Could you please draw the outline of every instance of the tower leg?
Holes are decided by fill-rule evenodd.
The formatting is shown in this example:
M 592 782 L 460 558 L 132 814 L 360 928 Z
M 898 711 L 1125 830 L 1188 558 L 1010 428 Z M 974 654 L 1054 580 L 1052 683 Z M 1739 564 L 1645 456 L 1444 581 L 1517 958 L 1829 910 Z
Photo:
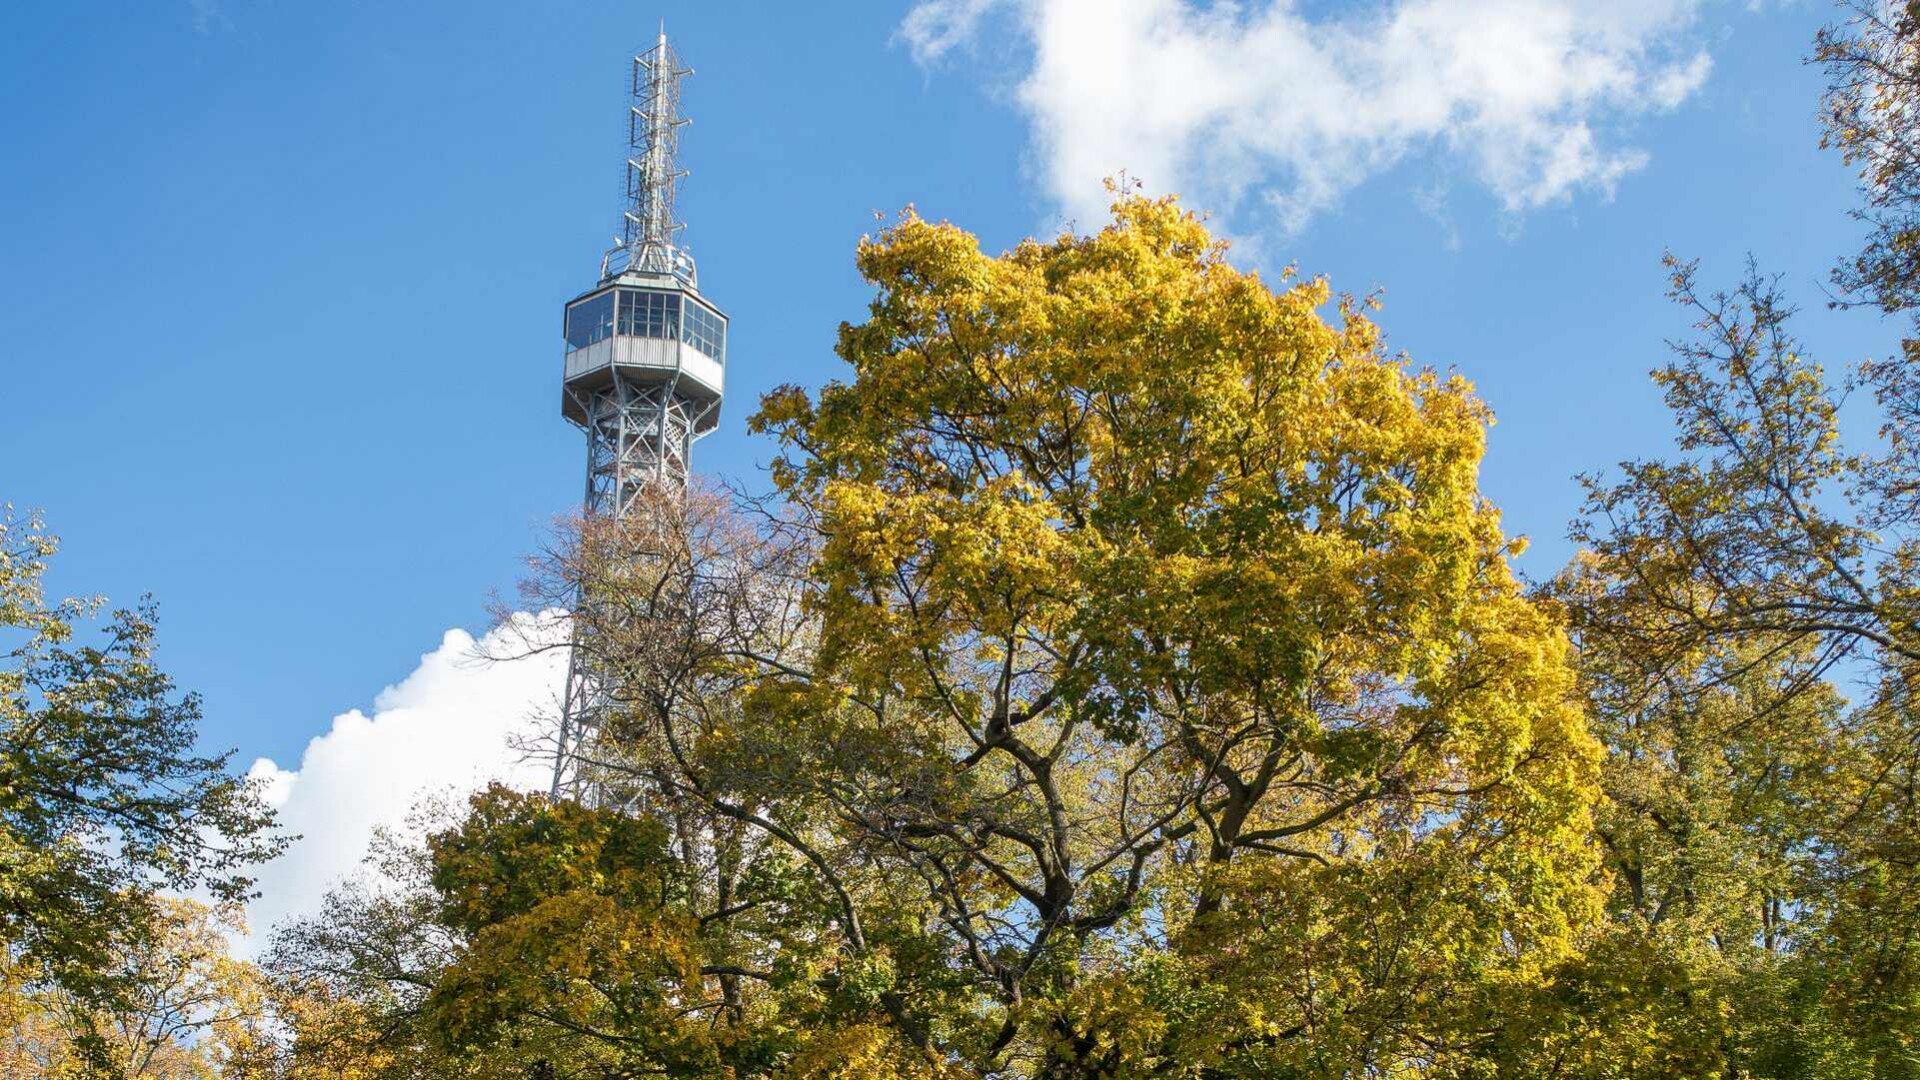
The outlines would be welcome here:
M 620 520 L 636 510 L 643 492 L 657 484 L 682 492 L 689 481 L 689 450 L 700 409 L 668 383 L 639 383 L 617 375 L 612 383 L 577 398 L 587 419 L 584 425 L 588 442 L 587 516 Z M 592 665 L 590 644 L 582 641 L 581 620 L 577 620 L 558 735 L 552 785 L 553 797 L 571 797 L 592 805 L 606 800 L 605 781 L 591 763 L 606 757 L 594 750 L 608 703 L 604 680 Z M 589 602 L 584 590 L 576 591 L 576 605 Z

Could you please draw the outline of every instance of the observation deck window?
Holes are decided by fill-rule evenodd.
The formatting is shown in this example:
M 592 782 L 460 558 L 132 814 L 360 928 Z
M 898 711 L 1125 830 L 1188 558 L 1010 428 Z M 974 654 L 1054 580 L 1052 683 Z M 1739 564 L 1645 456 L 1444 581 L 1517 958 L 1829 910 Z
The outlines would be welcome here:
M 690 301 L 686 304 L 683 341 L 724 365 L 726 325 L 723 319 L 716 313 L 696 302 Z
M 724 365 L 727 322 L 716 311 L 689 297 L 677 293 L 621 288 L 579 301 L 567 310 L 566 326 L 567 352 L 572 352 L 616 335 L 683 342 Z
M 681 298 L 676 294 L 627 289 L 620 289 L 618 332 L 623 335 L 673 340 L 679 337 Z
M 568 309 L 566 323 L 566 339 L 569 352 L 589 346 L 610 336 L 614 326 L 614 295 L 609 292 L 578 302 Z

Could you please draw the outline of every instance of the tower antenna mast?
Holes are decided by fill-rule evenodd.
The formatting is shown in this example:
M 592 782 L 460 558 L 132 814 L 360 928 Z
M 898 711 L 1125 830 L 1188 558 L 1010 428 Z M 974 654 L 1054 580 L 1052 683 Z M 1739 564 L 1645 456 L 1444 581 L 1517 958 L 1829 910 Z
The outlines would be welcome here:
M 692 257 L 678 246 L 678 235 L 685 225 L 678 220 L 675 204 L 680 183 L 688 174 L 678 163 L 678 130 L 691 122 L 680 113 L 680 81 L 694 71 L 682 67 L 662 28 L 653 48 L 633 58 L 630 77 L 625 171 L 625 198 L 618 241 L 602 260 L 603 281 L 628 270 L 675 275 L 693 284 L 697 278 Z

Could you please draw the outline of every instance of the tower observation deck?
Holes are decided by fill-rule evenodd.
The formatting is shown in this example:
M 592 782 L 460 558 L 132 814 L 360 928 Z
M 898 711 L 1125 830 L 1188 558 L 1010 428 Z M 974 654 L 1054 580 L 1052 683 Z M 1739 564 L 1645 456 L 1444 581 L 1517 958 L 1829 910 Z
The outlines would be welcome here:
M 684 173 L 677 161 L 678 132 L 688 121 L 680 114 L 679 85 L 687 74 L 662 30 L 654 46 L 632 59 L 627 120 L 624 205 L 614 246 L 602 257 L 598 283 L 566 304 L 563 326 L 565 344 L 561 414 L 585 433 L 587 454 L 584 513 L 618 519 L 635 510 L 641 493 L 658 484 L 682 490 L 689 481 L 691 443 L 717 427 L 723 395 L 728 323 L 726 315 L 699 293 L 694 259 L 680 244 L 675 200 Z M 582 770 L 606 704 L 601 682 L 576 641 L 572 656 L 556 749 L 553 795 L 592 797 L 590 770 Z

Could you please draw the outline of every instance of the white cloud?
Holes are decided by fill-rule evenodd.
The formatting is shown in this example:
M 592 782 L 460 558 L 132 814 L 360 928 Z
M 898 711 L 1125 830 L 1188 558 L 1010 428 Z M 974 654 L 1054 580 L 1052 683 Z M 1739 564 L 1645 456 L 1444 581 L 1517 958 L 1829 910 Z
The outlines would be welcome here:
M 908 13 L 899 30 L 898 37 L 907 43 L 918 61 L 924 64 L 933 62 L 964 42 L 974 34 L 981 19 L 1002 0 L 923 0 Z
M 564 622 L 558 615 L 522 615 L 477 641 L 459 628 L 450 631 L 404 680 L 378 693 L 370 716 L 356 709 L 335 716 L 329 730 L 308 742 L 296 771 L 283 769 L 265 757 L 254 762 L 249 774 L 264 780 L 266 799 L 278 809 L 282 826 L 302 836 L 285 855 L 264 867 L 259 876 L 260 895 L 248 913 L 256 946 L 277 922 L 315 909 L 324 890 L 356 871 L 376 828 L 401 828 L 411 808 L 427 797 L 470 792 L 495 779 L 530 790 L 546 786 L 550 765 L 526 758 L 512 746 L 517 737 L 537 734 L 543 717 L 551 716 L 565 680 L 566 654 L 561 648 L 529 653 L 527 643 L 564 641 Z
M 1390 0 L 1362 6 L 1327 5 L 1339 14 L 1309 15 L 1294 0 L 1204 5 L 1188 0 L 922 0 L 906 16 L 897 35 L 924 66 L 951 62 L 961 53 L 999 64 L 1010 56 L 988 43 L 1018 43 L 1016 100 L 1032 123 L 1036 168 L 1050 197 L 1068 214 L 1085 221 L 1104 217 L 1102 178 L 1123 172 L 1156 191 L 1180 191 L 1191 205 L 1225 215 L 1266 206 L 1287 230 L 1297 229 L 1359 184 L 1416 153 L 1431 153 L 1490 189 L 1506 214 L 1520 214 L 1589 191 L 1607 198 L 1624 176 L 1646 166 L 1646 152 L 1620 143 L 1620 127 L 1638 116 L 1676 107 L 1699 89 L 1712 66 L 1690 35 L 1703 0 Z

